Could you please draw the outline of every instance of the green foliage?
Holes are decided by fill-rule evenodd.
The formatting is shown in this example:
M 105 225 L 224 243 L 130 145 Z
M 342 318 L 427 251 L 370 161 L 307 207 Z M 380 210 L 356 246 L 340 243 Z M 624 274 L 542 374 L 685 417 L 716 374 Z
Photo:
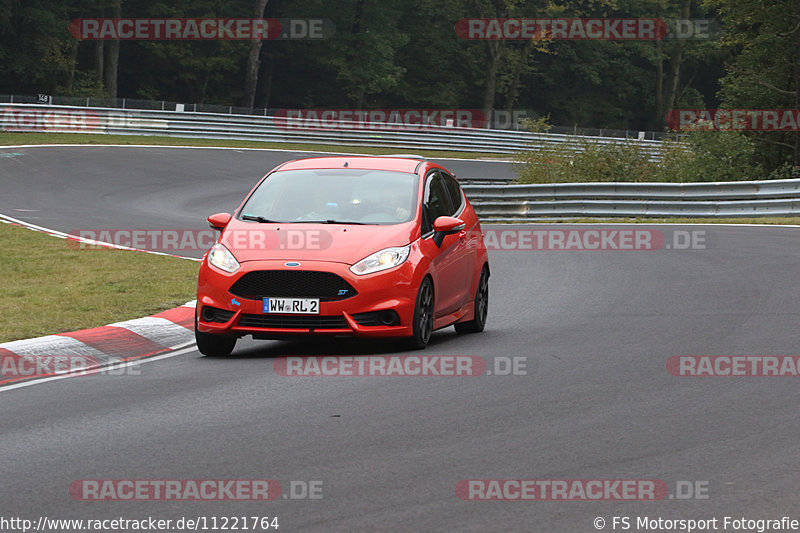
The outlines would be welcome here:
M 529 116 L 547 116 L 556 125 L 633 130 L 664 130 L 664 113 L 670 108 L 726 108 L 762 109 L 798 107 L 800 8 L 795 0 L 564 0 L 269 0 L 266 17 L 328 19 L 336 28 L 332 37 L 320 40 L 265 41 L 261 49 L 261 68 L 256 101 L 257 107 L 483 109 L 526 110 Z M 68 33 L 69 22 L 75 18 L 110 17 L 116 0 L 0 0 L 0 93 L 99 96 L 107 94 L 97 61 L 111 48 L 92 41 L 76 42 Z M 206 104 L 235 105 L 243 93 L 249 43 L 245 41 L 122 41 L 119 52 L 118 96 Z M 787 175 L 787 165 L 800 155 L 800 136 L 795 131 L 738 134 L 690 135 L 691 163 L 682 148 L 674 158 L 675 170 L 670 178 L 664 171 L 638 167 L 639 154 L 631 147 L 583 147 L 582 163 L 599 179 L 678 179 L 688 176 Z M 499 17 L 549 18 L 553 17 L 680 18 L 687 10 L 691 18 L 718 19 L 724 31 L 721 38 L 706 40 L 628 41 L 624 40 L 494 41 L 466 40 L 457 36 L 453 26 L 462 18 Z M 254 0 L 121 0 L 123 18 L 252 17 Z M 577 164 L 573 157 L 561 173 L 547 171 L 568 179 Z
M 668 143 L 665 152 L 665 156 L 660 165 L 661 169 L 659 181 L 732 181 L 768 179 L 758 164 L 754 163 L 755 147 L 753 141 L 741 132 L 731 131 L 693 131 L 686 136 L 686 149 L 681 150 L 675 142 Z
M 530 118 L 524 119 L 522 122 L 522 127 L 526 130 L 532 133 L 547 133 L 553 127 L 550 123 L 550 115 L 544 116 L 536 119 Z
M 726 72 L 720 81 L 721 87 L 722 107 L 732 109 L 796 109 L 800 104 L 798 81 L 800 77 L 800 37 L 800 4 L 793 0 L 704 0 L 704 4 L 717 10 L 720 14 L 725 25 L 725 33 L 720 45 L 730 52 L 731 57 L 726 66 Z M 760 146 L 755 156 L 759 164 L 777 175 L 785 175 L 787 163 L 800 164 L 800 132 L 753 132 L 748 134 Z
M 67 75 L 70 65 L 69 54 L 71 47 L 71 41 L 68 35 L 68 6 L 63 3 L 50 0 L 1 0 L 0 5 L 0 82 L 0 87 L 5 86 L 4 91 L 28 94 L 52 91 Z
M 789 167 L 768 176 L 761 167 L 754 162 L 755 146 L 751 139 L 739 132 L 693 131 L 679 139 L 667 139 L 663 144 L 659 161 L 651 161 L 644 144 L 633 140 L 614 143 L 603 143 L 587 138 L 575 137 L 558 148 L 526 151 L 517 155 L 517 159 L 521 164 L 518 182 L 523 183 L 614 182 L 683 182 L 775 179 L 788 177 Z
M 330 44 L 336 52 L 328 58 L 329 64 L 337 71 L 336 80 L 347 95 L 351 103 L 358 107 L 363 106 L 365 96 L 388 91 L 396 87 L 405 73 L 405 68 L 397 63 L 395 57 L 397 50 L 409 41 L 409 36 L 400 31 L 398 25 L 402 15 L 402 0 L 355 0 L 352 11 L 338 29 Z
M 797 176 L 794 171 L 794 166 L 789 163 L 785 163 L 771 171 L 767 179 L 787 179 L 796 178 Z
M 268 41 L 263 44 L 257 106 L 282 107 L 345 107 L 482 108 L 485 103 L 488 73 L 496 55 L 494 102 L 497 109 L 528 109 L 532 115 L 551 114 L 554 124 L 637 129 L 652 126 L 655 43 L 624 41 L 502 41 L 493 49 L 488 41 L 468 41 L 457 36 L 453 27 L 460 18 L 489 17 L 652 17 L 676 11 L 664 0 L 570 0 L 563 2 L 543 0 L 269 0 L 266 16 L 274 18 L 320 18 L 332 21 L 336 30 L 332 38 L 320 40 Z M 67 95 L 96 95 L 105 92 L 95 67 L 100 47 L 95 41 L 76 42 L 66 31 L 73 18 L 110 17 L 114 0 L 0 0 L 0 93 L 29 94 L 44 92 Z M 120 44 L 118 87 L 119 97 L 162 99 L 192 103 L 235 104 L 243 91 L 248 42 L 124 41 Z M 122 0 L 122 17 L 251 17 L 254 0 Z M 697 104 L 713 97 L 716 88 L 702 69 L 688 74 L 680 95 L 690 95 Z
M 106 97 L 108 96 L 105 90 L 103 83 L 96 78 L 93 73 L 85 72 L 77 72 L 70 89 L 63 85 L 57 86 L 53 92 L 57 95 L 63 95 L 77 97 Z
M 560 183 L 581 182 L 654 181 L 651 179 L 655 164 L 648 162 L 648 155 L 642 150 L 640 145 L 635 143 L 623 143 L 603 144 L 590 140 L 576 137 L 559 148 L 527 151 L 518 154 L 517 160 L 524 164 L 519 172 L 519 183 Z

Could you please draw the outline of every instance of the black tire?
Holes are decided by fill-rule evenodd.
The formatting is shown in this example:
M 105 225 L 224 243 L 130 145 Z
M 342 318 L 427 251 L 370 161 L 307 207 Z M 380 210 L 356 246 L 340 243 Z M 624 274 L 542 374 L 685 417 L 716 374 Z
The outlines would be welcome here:
M 237 340 L 237 337 L 210 334 L 197 331 L 197 325 L 195 319 L 195 338 L 198 350 L 202 354 L 208 356 L 224 357 L 230 355 L 234 348 Z
M 422 349 L 426 347 L 429 341 L 433 328 L 434 300 L 434 293 L 432 284 L 429 278 L 425 277 L 422 282 L 418 291 L 413 318 L 413 332 L 412 336 L 408 338 L 406 344 L 409 349 Z
M 474 318 L 469 321 L 454 324 L 455 329 L 459 334 L 476 333 L 484 331 L 488 314 L 488 281 L 489 275 L 488 270 L 485 266 L 482 270 L 475 296 L 474 305 Z

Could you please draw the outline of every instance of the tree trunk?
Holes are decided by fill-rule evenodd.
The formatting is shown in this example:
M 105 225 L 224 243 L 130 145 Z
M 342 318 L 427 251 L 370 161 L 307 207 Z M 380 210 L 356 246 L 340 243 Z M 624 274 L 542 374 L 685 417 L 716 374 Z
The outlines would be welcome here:
M 351 29 L 351 35 L 353 36 L 355 44 L 348 49 L 345 58 L 345 63 L 348 65 L 354 64 L 357 60 L 360 54 L 360 50 L 362 46 L 362 42 L 356 38 L 361 32 L 361 23 L 364 16 L 365 0 L 357 0 L 353 22 Z M 360 83 L 355 98 L 355 109 L 362 110 L 364 103 L 364 98 L 365 94 L 364 83 Z
M 489 64 L 487 72 L 485 89 L 483 103 L 483 110 L 486 122 L 485 128 L 491 128 L 493 119 L 493 112 L 496 94 L 497 74 L 499 65 L 501 48 L 503 41 L 499 40 L 486 40 L 489 52 Z M 492 5 L 496 18 L 504 18 L 508 16 L 508 5 L 506 0 L 492 0 Z M 478 2 L 475 2 L 476 6 L 477 7 Z
M 663 61 L 663 49 L 661 40 L 657 40 L 656 43 L 657 52 L 656 93 L 655 97 L 656 99 L 656 111 L 654 119 L 655 124 L 653 129 L 660 130 L 663 128 L 663 122 L 665 115 L 664 111 L 663 88 Z
M 259 39 L 253 39 L 250 43 L 246 72 L 243 97 L 242 98 L 242 105 L 252 110 L 254 106 L 258 81 L 258 77 L 260 66 L 260 60 L 259 58 L 263 40 Z M 255 0 L 253 14 L 254 18 L 264 18 L 264 13 L 268 0 Z
M 515 67 L 513 78 L 506 96 L 506 105 L 505 109 L 510 115 L 513 110 L 513 107 L 517 99 L 522 72 L 527 65 L 530 54 L 533 48 L 533 40 L 531 39 L 526 42 L 519 55 L 518 61 Z
M 114 40 L 109 43 L 108 52 L 107 65 L 105 71 L 105 84 L 107 93 L 110 98 L 116 99 L 118 91 L 118 69 L 120 44 L 120 40 Z M 121 8 L 122 0 L 115 0 L 113 7 L 113 17 L 118 19 L 121 18 Z
M 670 71 L 666 83 L 666 91 L 664 95 L 662 113 L 660 118 L 662 123 L 669 112 L 673 109 L 680 82 L 680 75 L 684 51 L 685 46 L 683 42 L 679 41 L 672 53 L 670 59 Z M 690 16 L 692 0 L 684 0 L 681 10 L 681 20 L 688 20 Z
M 101 84 L 104 82 L 104 41 L 100 40 L 95 41 L 94 60 L 94 66 L 95 78 L 98 83 Z
M 663 106 L 661 120 L 663 121 L 667 114 L 673 109 L 680 82 L 680 75 L 683 58 L 683 45 L 680 45 L 673 53 L 670 58 L 670 70 L 666 82 L 667 85 L 663 100 Z
M 487 73 L 483 105 L 483 110 L 486 123 L 485 127 L 490 128 L 492 123 L 494 103 L 495 102 L 496 84 L 497 73 L 500 55 L 500 40 L 491 40 L 486 42 L 489 48 L 490 62 Z
M 66 89 L 65 91 L 67 95 L 71 95 L 73 90 L 74 84 L 78 53 L 79 41 L 73 40 L 71 47 L 69 56 L 70 66 L 69 76 L 66 85 Z
M 269 61 L 266 70 L 266 79 L 264 85 L 263 95 L 261 101 L 262 105 L 260 106 L 266 109 L 269 108 L 270 101 L 271 97 L 273 78 L 274 65 L 275 61 L 273 57 L 268 57 Z

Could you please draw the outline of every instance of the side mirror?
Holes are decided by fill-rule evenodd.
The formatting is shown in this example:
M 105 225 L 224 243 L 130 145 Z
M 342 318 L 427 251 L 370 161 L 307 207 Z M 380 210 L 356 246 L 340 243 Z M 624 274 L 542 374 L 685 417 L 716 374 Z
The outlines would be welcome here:
M 227 213 L 217 213 L 208 217 L 207 221 L 208 221 L 210 227 L 215 230 L 221 231 L 225 228 L 232 218 L 231 214 Z
M 465 222 L 458 218 L 446 216 L 440 216 L 434 220 L 433 226 L 434 232 L 433 240 L 437 247 L 440 247 L 446 235 L 448 235 L 462 231 L 465 227 Z

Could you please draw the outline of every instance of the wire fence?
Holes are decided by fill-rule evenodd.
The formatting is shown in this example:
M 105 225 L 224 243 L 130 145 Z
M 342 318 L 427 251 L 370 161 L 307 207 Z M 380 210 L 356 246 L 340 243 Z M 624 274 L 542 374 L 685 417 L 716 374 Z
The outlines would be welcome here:
M 43 104 L 47 105 L 113 109 L 174 111 L 181 110 L 186 112 L 259 116 L 274 116 L 285 115 L 287 111 L 306 111 L 278 108 L 256 107 L 252 108 L 239 106 L 189 103 L 183 103 L 172 101 L 123 98 L 52 96 L 48 95 L 14 95 L 0 94 L 0 104 Z M 607 137 L 621 139 L 662 140 L 668 135 L 665 131 L 645 131 L 625 129 L 581 127 L 573 124 L 573 126 L 551 126 L 547 133 L 575 136 L 596 137 Z M 527 131 L 521 121 L 509 119 L 495 122 L 490 129 L 503 129 L 519 131 Z M 524 111 L 512 112 L 504 110 L 494 110 L 493 115 L 511 116 L 516 115 L 524 117 L 534 114 Z
M 425 149 L 502 154 L 512 154 L 527 150 L 565 149 L 579 151 L 584 140 L 588 139 L 597 144 L 622 143 L 636 144 L 652 160 L 659 160 L 661 141 L 607 137 L 584 137 L 571 135 L 462 127 L 421 122 L 367 122 L 359 120 L 329 120 L 287 115 L 253 115 L 192 111 L 182 108 L 166 110 L 115 108 L 19 103 L 0 104 L 0 130 L 22 132 L 39 131 L 137 135 L 272 142 L 387 147 L 399 149 Z

